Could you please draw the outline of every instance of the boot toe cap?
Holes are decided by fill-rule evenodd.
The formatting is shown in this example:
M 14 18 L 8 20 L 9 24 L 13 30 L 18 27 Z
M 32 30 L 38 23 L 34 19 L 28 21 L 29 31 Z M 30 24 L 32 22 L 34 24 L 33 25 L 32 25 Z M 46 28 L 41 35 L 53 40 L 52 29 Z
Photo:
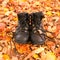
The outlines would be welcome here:
M 45 38 L 42 34 L 42 36 L 35 34 L 34 33 L 31 37 L 33 45 L 34 44 L 44 44 L 45 40 Z
M 20 34 L 19 34 L 15 36 L 15 42 L 20 43 L 27 43 L 27 42 L 29 35 L 24 33 Z

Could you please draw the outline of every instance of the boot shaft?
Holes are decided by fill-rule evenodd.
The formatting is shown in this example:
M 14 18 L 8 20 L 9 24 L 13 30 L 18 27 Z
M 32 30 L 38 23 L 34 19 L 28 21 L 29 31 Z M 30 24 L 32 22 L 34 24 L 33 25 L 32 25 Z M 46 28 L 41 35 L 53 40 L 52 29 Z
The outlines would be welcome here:
M 24 30 L 28 29 L 29 25 L 28 26 L 29 18 L 29 14 L 24 12 L 22 13 L 17 14 L 18 18 L 18 27 L 19 25 L 21 29 Z
M 29 18 L 29 14 L 24 12 L 22 13 L 17 14 L 19 23 L 21 23 L 23 21 L 27 21 Z
M 32 13 L 31 16 L 31 22 L 32 26 L 36 26 L 34 27 L 39 28 L 42 22 L 43 17 L 44 19 L 44 14 L 41 12 L 34 12 L 36 13 Z
M 24 12 L 22 13 L 17 14 L 18 17 L 18 21 L 19 25 L 24 26 L 22 25 L 27 26 L 28 24 L 29 28 L 29 30 L 31 26 L 36 25 L 34 26 L 39 27 L 41 24 L 42 18 L 44 18 L 44 14 L 41 12 L 37 12 L 29 14 Z

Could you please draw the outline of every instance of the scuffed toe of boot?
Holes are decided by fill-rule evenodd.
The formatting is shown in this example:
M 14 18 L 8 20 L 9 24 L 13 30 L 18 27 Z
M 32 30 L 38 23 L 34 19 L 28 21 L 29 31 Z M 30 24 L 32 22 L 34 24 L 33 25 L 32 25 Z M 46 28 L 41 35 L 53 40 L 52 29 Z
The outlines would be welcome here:
M 29 35 L 28 31 L 27 33 L 23 32 L 19 32 L 16 36 L 15 34 L 15 42 L 20 43 L 22 44 L 27 43 Z
M 31 35 L 32 43 L 35 44 L 44 44 L 45 40 L 45 39 L 44 35 L 41 35 L 33 34 Z

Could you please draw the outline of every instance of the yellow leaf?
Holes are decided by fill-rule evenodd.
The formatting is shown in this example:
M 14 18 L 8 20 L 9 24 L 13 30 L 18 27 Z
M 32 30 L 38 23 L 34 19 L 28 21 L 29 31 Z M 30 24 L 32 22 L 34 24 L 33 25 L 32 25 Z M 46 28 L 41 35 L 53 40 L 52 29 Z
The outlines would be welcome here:
M 57 15 L 60 16 L 60 12 L 56 12 Z
M 10 60 L 10 57 L 6 54 L 3 55 L 4 60 Z
M 47 52 L 46 56 L 46 60 L 56 60 L 56 57 L 54 53 L 52 52 Z
M 13 18 L 14 21 L 18 21 L 18 18 L 16 17 Z
M 45 7 L 46 10 L 51 10 L 51 7 Z
M 52 13 L 53 12 L 49 11 L 45 13 L 49 16 L 53 15 L 52 14 Z
M 8 8 L 4 8 L 4 12 L 7 12 L 8 10 Z
M 41 4 L 37 1 L 36 3 L 35 1 L 35 5 L 39 5 Z
M 15 9 L 12 7 L 9 8 L 10 12 L 11 11 Z
M 34 54 L 33 56 L 35 59 L 39 58 L 38 54 Z
M 28 0 L 19 0 L 19 2 L 26 2 Z

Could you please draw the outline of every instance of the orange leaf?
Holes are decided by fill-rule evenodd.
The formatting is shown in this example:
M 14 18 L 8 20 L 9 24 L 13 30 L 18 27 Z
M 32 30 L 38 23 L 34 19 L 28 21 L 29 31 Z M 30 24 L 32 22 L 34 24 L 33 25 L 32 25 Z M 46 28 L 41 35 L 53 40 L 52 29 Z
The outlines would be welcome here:
M 56 56 L 60 56 L 60 48 L 58 48 L 55 50 Z
M 18 21 L 18 18 L 16 17 L 13 18 L 14 21 Z
M 6 40 L 9 41 L 13 40 L 12 39 L 12 37 L 8 36 L 6 36 Z
M 34 54 L 33 56 L 35 59 L 39 58 L 38 54 Z
M 19 53 L 23 53 L 30 52 L 29 45 L 20 44 L 22 45 L 20 45 L 16 43 L 15 46 L 16 44 L 16 48 Z
M 28 0 L 17 0 L 20 2 L 26 2 Z
M 6 25 L 4 23 L 0 23 L 0 31 L 3 31 L 4 30 Z
M 51 47 L 55 46 L 55 43 L 51 41 L 47 41 L 46 43 L 49 48 L 53 48 Z
M 4 60 L 10 60 L 10 57 L 6 54 L 3 55 Z
M 13 7 L 9 7 L 9 10 L 12 11 L 15 9 Z
M 3 0 L 0 0 L 0 2 L 1 4 Z

